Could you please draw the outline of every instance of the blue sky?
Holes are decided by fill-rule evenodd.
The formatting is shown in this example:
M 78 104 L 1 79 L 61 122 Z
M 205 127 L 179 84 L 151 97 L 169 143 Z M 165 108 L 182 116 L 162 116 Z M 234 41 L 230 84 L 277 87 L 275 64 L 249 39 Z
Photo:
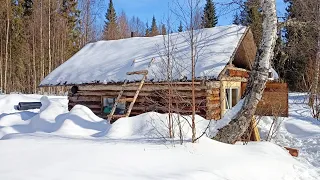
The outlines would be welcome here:
M 118 14 L 122 11 L 124 11 L 130 19 L 133 16 L 139 17 L 142 21 L 150 23 L 153 15 L 155 16 L 158 22 L 165 22 L 166 18 L 173 6 L 175 0 L 113 0 L 114 5 L 116 10 Z M 225 25 L 232 24 L 233 17 L 238 7 L 235 5 L 231 7 L 227 7 L 226 4 L 231 0 L 213 0 L 217 5 L 216 10 L 217 8 L 217 13 L 219 18 L 218 25 Z M 285 13 L 286 4 L 281 0 L 277 0 L 277 8 L 278 16 L 283 17 Z M 100 17 L 104 18 L 104 15 L 106 11 L 106 8 L 110 0 L 104 0 L 100 7 L 99 13 L 101 13 Z M 173 24 L 177 24 L 176 20 L 172 18 Z M 177 0 L 182 2 L 185 0 Z M 104 19 L 99 19 L 103 22 Z M 205 2 L 205 0 L 202 1 Z

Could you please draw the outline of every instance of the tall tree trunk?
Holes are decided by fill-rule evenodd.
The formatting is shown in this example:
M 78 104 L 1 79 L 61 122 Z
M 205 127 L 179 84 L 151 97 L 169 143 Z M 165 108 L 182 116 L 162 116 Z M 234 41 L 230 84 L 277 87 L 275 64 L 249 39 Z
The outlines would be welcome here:
M 0 40 L 0 93 L 3 93 L 3 43 L 2 45 L 3 41 L 1 37 Z
M 7 0 L 7 20 L 6 37 L 5 54 L 5 62 L 4 79 L 4 93 L 7 93 L 7 72 L 8 62 L 8 58 L 9 52 L 8 54 L 9 38 L 9 34 L 10 18 L 10 2 L 11 1 Z
M 32 43 L 32 61 L 33 77 L 33 93 L 36 94 L 37 92 L 37 78 L 36 63 L 36 49 L 35 51 L 36 47 L 35 34 L 35 19 L 33 19 L 34 25 L 33 23 L 33 28 Z
M 312 82 L 311 91 L 311 93 L 309 99 L 309 106 L 314 106 L 314 98 L 317 96 L 319 89 L 318 85 L 319 83 L 320 64 L 320 5 L 319 5 L 320 3 L 317 3 L 317 9 L 318 9 L 316 22 L 318 34 L 317 41 L 317 52 L 315 64 L 315 69 L 314 78 Z
M 268 73 L 270 66 L 270 61 L 273 57 L 274 48 L 276 43 L 277 35 L 277 26 L 276 5 L 275 0 L 262 0 L 262 9 L 264 17 L 263 24 L 263 32 L 262 41 L 260 44 L 256 57 L 253 69 L 250 74 L 249 81 L 245 92 L 245 96 L 243 105 L 241 109 L 228 125 L 220 129 L 215 138 L 217 140 L 222 142 L 231 144 L 236 142 L 245 132 L 248 128 L 256 110 L 258 104 L 262 97 L 263 92 L 265 88 L 266 83 L 268 79 Z
M 191 31 L 190 29 L 191 33 L 190 45 L 191 47 L 191 56 L 192 74 L 192 128 L 192 142 L 195 143 L 196 139 L 196 135 L 195 118 L 196 111 L 195 96 L 195 53 L 194 30 L 194 24 L 195 24 L 194 20 L 193 9 L 191 9 L 190 21 Z M 191 8 L 193 8 L 193 1 L 191 0 Z
M 49 5 L 48 10 L 49 8 L 48 17 L 48 57 L 49 55 L 48 59 L 49 57 L 48 62 L 48 75 L 51 71 L 52 66 L 51 68 L 52 63 L 51 60 L 52 62 L 51 58 L 52 60 L 51 53 L 51 1 L 49 0 Z M 51 87 L 48 88 L 48 92 L 50 95 L 51 91 Z
M 40 61 L 41 71 L 40 80 L 43 80 L 44 78 L 44 58 L 43 41 L 43 0 L 40 0 L 40 57 L 41 55 Z M 41 90 L 43 94 L 43 87 Z

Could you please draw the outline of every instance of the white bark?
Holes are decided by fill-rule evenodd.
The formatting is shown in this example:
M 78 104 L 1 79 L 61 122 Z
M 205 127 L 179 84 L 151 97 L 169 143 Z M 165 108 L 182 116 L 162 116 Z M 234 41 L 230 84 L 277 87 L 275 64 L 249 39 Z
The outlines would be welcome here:
M 49 0 L 48 20 L 48 59 L 49 57 L 48 64 L 48 75 L 51 71 L 52 67 L 51 68 L 52 64 L 51 49 L 51 1 Z M 48 88 L 49 93 L 51 93 L 51 87 Z
M 41 75 L 40 77 L 42 81 L 44 78 L 44 58 L 43 43 L 43 0 L 40 0 L 40 7 L 41 5 L 40 10 L 40 52 L 41 56 L 40 60 L 41 68 Z M 43 91 L 43 88 L 40 90 Z
M 237 141 L 245 132 L 248 128 L 253 117 L 257 106 L 262 97 L 263 92 L 265 88 L 265 85 L 268 79 L 268 74 L 270 66 L 270 61 L 273 57 L 274 48 L 276 43 L 277 35 L 277 26 L 276 5 L 275 0 L 262 0 L 261 3 L 264 17 L 263 24 L 263 33 L 262 40 L 259 47 L 256 57 L 254 66 L 252 71 L 250 75 L 249 81 L 246 90 L 244 103 L 242 108 L 229 124 L 221 129 L 220 129 L 215 138 L 217 140 L 227 143 L 233 143 Z
M 11 1 L 7 0 L 7 21 L 6 36 L 5 53 L 5 62 L 4 79 L 4 93 L 6 93 L 7 89 L 7 74 L 8 62 L 8 58 L 9 52 L 8 54 L 9 39 L 9 35 L 10 19 L 10 10 L 9 6 L 10 2 Z

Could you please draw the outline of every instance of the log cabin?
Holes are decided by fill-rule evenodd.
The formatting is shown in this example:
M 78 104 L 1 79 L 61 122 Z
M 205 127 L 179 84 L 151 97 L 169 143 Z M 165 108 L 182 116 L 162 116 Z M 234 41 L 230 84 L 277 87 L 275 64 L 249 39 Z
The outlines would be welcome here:
M 191 56 L 190 32 L 173 33 L 165 36 L 145 37 L 134 37 L 126 39 L 103 41 L 88 44 L 68 60 L 53 71 L 40 83 L 40 87 L 57 86 L 66 86 L 71 87 L 68 95 L 69 103 L 69 110 L 77 104 L 85 105 L 92 110 L 97 116 L 114 121 L 120 117 L 137 115 L 145 112 L 154 111 L 162 113 L 173 112 L 184 114 L 191 114 L 192 87 L 191 82 L 192 73 L 191 68 L 191 58 L 195 58 L 195 83 L 196 113 L 207 119 L 218 120 L 239 101 L 244 90 L 256 55 L 257 49 L 250 27 L 230 25 L 198 30 L 194 31 L 195 48 L 193 52 L 195 56 Z M 258 106 L 257 115 L 267 115 L 288 116 L 288 91 L 287 84 L 279 82 L 277 73 L 270 67 L 269 80 L 261 102 Z

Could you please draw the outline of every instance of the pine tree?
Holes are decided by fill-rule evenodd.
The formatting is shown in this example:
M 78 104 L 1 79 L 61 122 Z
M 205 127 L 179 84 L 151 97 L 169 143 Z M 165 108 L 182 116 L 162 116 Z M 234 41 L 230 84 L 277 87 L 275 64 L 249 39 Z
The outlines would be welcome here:
M 180 20 L 180 24 L 178 28 L 178 32 L 182 32 L 183 30 L 182 22 Z
M 77 8 L 78 5 L 77 0 L 63 0 L 62 3 L 61 11 L 61 15 L 66 19 L 67 25 L 67 39 L 68 41 L 66 49 L 67 55 L 67 57 L 70 57 L 79 50 L 79 42 L 77 41 L 79 38 L 80 37 L 79 22 L 80 11 Z
M 204 6 L 204 11 L 202 19 L 202 26 L 205 28 L 211 28 L 216 26 L 218 22 L 218 19 L 216 15 L 215 4 L 211 1 L 213 0 L 207 0 L 206 3 L 205 8 Z
M 161 29 L 161 34 L 164 35 L 168 34 L 167 33 L 167 30 L 165 25 L 163 23 Z
M 110 0 L 108 10 L 107 8 L 106 19 L 107 21 L 105 23 L 104 35 L 104 39 L 109 40 L 113 40 L 118 39 L 118 30 L 117 19 L 116 12 L 113 5 L 113 1 L 111 0 Z
M 159 35 L 159 32 L 157 26 L 155 17 L 153 15 L 151 28 L 150 32 L 150 36 L 154 36 Z

